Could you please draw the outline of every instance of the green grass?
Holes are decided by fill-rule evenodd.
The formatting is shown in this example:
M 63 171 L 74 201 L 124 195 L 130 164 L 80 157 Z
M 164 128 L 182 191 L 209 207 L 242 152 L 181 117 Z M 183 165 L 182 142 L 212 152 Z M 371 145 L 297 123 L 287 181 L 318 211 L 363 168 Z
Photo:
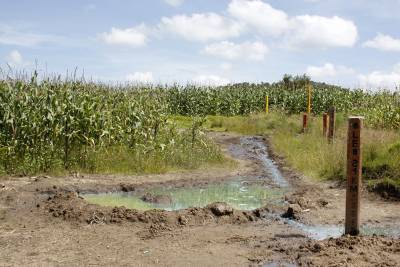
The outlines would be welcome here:
M 207 137 L 203 131 L 203 120 L 197 117 L 177 116 L 169 116 L 169 123 L 174 124 L 179 134 L 173 134 L 173 144 L 169 144 L 165 146 L 156 146 L 150 149 L 146 147 L 139 147 L 133 150 L 125 146 L 116 146 L 96 151 L 89 155 L 89 160 L 84 168 L 75 165 L 81 172 L 85 172 L 109 174 L 145 174 L 164 173 L 172 171 L 189 170 L 221 166 L 225 168 L 231 168 L 236 166 L 234 161 L 225 157 L 218 146 L 211 140 Z M 196 134 L 194 140 L 192 134 Z M 60 171 L 63 171 L 61 166 Z
M 193 147 L 189 141 L 176 140 L 177 143 L 172 147 L 158 148 L 147 151 L 137 149 L 133 150 L 125 146 L 116 146 L 97 149 L 86 153 L 86 158 L 76 158 L 77 162 L 71 164 L 67 171 L 65 168 L 62 160 L 52 162 L 51 169 L 41 172 L 35 171 L 29 173 L 30 165 L 34 171 L 35 162 L 29 158 L 25 158 L 23 162 L 18 162 L 13 169 L 14 173 L 20 175 L 47 174 L 58 176 L 62 176 L 71 172 L 76 172 L 90 174 L 155 174 L 164 173 L 172 171 L 189 170 L 223 165 L 230 169 L 232 161 L 224 157 L 218 146 L 208 139 L 202 136 Z M 0 170 L 5 175 L 5 170 Z M 71 157 L 76 157 L 72 154 Z
M 256 114 L 239 117 L 209 117 L 206 125 L 211 129 L 215 128 L 247 135 L 262 134 L 270 136 L 274 150 L 285 157 L 288 163 L 296 170 L 316 180 L 345 180 L 345 175 L 347 124 L 346 116 L 342 114 L 337 114 L 336 137 L 334 143 L 330 145 L 322 134 L 322 120 L 321 116 L 311 117 L 307 133 L 301 133 L 302 123 L 300 115 L 289 115 L 274 112 L 269 114 Z M 381 184 L 389 184 L 400 191 L 400 133 L 395 131 L 364 128 L 362 133 L 363 149 L 363 179 L 371 189 L 380 187 Z
M 168 118 L 170 121 L 175 123 L 177 127 L 183 129 L 187 129 L 191 127 L 193 122 L 193 121 L 192 117 L 188 116 L 176 115 L 172 115 L 168 116 Z
M 93 173 L 114 174 L 141 174 L 164 173 L 171 171 L 182 170 L 188 170 L 195 169 L 207 166 L 208 167 L 222 164 L 226 160 L 223 156 L 218 147 L 209 140 L 206 146 L 197 146 L 193 148 L 189 145 L 169 150 L 162 151 L 160 150 L 150 151 L 145 154 L 140 153 L 136 153 L 124 147 L 116 147 L 103 152 L 96 152 L 92 159 L 93 165 L 81 171 L 89 171 Z
M 223 131 L 236 132 L 245 135 L 261 135 L 269 132 L 277 127 L 277 124 L 280 124 L 280 121 L 267 119 L 267 116 L 260 114 L 254 114 L 247 116 L 235 116 L 231 117 L 217 116 L 207 116 L 207 120 L 204 126 L 215 131 Z

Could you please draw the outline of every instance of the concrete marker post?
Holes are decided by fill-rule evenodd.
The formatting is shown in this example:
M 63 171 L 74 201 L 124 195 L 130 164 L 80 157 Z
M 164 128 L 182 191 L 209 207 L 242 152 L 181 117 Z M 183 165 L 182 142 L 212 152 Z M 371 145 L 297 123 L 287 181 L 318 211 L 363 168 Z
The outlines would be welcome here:
M 345 226 L 345 234 L 354 235 L 358 235 L 360 226 L 360 205 L 361 185 L 362 167 L 361 132 L 363 125 L 363 117 L 349 117 L 348 124 L 347 156 L 347 178 L 346 201 Z
M 334 140 L 335 129 L 336 115 L 336 111 L 335 107 L 331 107 L 329 110 L 328 115 L 329 113 L 329 124 L 328 135 L 328 139 L 329 143 L 332 143 Z
M 267 94 L 265 101 L 266 105 L 265 103 L 265 110 L 266 114 L 269 114 L 269 97 Z

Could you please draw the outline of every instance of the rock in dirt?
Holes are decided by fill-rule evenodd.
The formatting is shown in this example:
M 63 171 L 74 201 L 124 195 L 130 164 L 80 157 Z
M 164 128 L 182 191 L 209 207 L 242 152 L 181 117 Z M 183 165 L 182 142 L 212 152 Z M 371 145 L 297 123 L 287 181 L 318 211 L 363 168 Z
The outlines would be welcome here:
M 283 218 L 293 219 L 297 219 L 298 217 L 297 213 L 298 214 L 302 211 L 300 206 L 297 204 L 290 204 L 286 212 L 283 214 L 282 215 Z
M 135 189 L 135 185 L 124 184 L 120 184 L 120 188 L 122 192 L 131 192 L 135 191 L 136 187 Z
M 298 199 L 297 197 L 297 204 L 303 209 L 311 208 L 310 207 L 310 201 L 307 199 L 303 197 L 299 197 Z
M 181 225 L 187 225 L 189 221 L 184 215 L 180 215 L 178 218 L 178 223 Z
M 142 200 L 145 202 L 153 203 L 158 204 L 171 204 L 172 202 L 172 200 L 170 196 L 166 195 L 153 195 L 149 193 L 147 193 L 141 197 L 141 201 Z
M 214 215 L 219 216 L 229 215 L 233 214 L 233 208 L 226 203 L 224 202 L 216 202 L 207 206 L 206 208 L 208 208 Z
M 317 204 L 321 207 L 327 207 L 329 203 L 327 200 L 323 199 L 319 199 L 317 202 Z

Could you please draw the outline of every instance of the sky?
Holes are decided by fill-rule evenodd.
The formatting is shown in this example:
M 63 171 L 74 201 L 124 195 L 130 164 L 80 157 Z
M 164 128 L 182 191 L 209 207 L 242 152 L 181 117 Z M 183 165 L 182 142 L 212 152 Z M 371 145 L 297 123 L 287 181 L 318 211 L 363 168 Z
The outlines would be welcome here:
M 284 74 L 308 74 L 312 79 L 354 88 L 361 87 L 367 89 L 387 88 L 393 90 L 400 85 L 400 0 L 189 0 L 4 0 L 0 0 L 0 66 L 5 73 L 10 69 L 31 71 L 35 69 L 43 75 L 72 73 L 76 69 L 78 74 L 97 81 L 123 81 L 151 83 L 193 83 L 217 85 L 239 82 L 272 82 L 280 80 Z

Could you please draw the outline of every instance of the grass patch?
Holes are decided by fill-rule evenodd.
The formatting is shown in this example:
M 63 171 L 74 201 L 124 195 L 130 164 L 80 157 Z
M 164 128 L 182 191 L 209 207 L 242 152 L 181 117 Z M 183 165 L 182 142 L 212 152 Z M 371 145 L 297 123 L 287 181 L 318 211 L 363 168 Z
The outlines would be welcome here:
M 277 127 L 277 122 L 279 125 L 279 120 L 272 120 L 268 119 L 266 115 L 262 114 L 252 114 L 248 116 L 235 116 L 231 117 L 217 116 L 207 116 L 207 120 L 205 124 L 205 127 L 211 130 L 218 131 L 226 131 L 235 132 L 246 135 L 261 135 L 274 129 Z
M 172 148 L 158 149 L 143 153 L 130 150 L 125 147 L 116 147 L 103 152 L 96 152 L 93 156 L 93 164 L 84 170 L 94 173 L 117 174 L 140 174 L 163 173 L 170 171 L 195 169 L 207 166 L 220 165 L 226 161 L 218 147 L 209 140 L 203 139 L 201 144 L 196 145 L 193 147 L 189 144 L 181 144 Z
M 132 149 L 126 146 L 117 146 L 102 148 L 87 152 L 85 158 L 75 157 L 71 154 L 71 164 L 67 170 L 65 169 L 62 160 L 51 162 L 47 171 L 41 172 L 35 169 L 35 162 L 30 158 L 25 158 L 14 163 L 13 173 L 17 175 L 31 175 L 40 173 L 61 176 L 73 172 L 93 174 L 157 174 L 180 170 L 188 170 L 213 166 L 218 166 L 222 164 L 227 167 L 231 166 L 230 160 L 225 158 L 217 145 L 205 137 L 196 139 L 196 143 L 193 147 L 190 140 L 176 140 L 174 146 L 158 147 L 151 149 L 147 149 L 140 148 Z M 3 175 L 7 173 L 2 170 Z
M 177 128 L 186 129 L 191 128 L 193 121 L 192 117 L 188 116 L 176 115 L 170 116 L 168 116 L 168 119 L 172 122 L 176 124 Z
M 118 144 L 106 146 L 73 146 L 69 151 L 68 167 L 66 168 L 61 151 L 46 151 L 38 155 L 27 153 L 20 155 L 16 154 L 9 156 L 7 150 L 0 148 L 0 174 L 22 176 L 38 174 L 48 174 L 60 176 L 73 172 L 95 174 L 139 174 L 164 173 L 170 171 L 197 169 L 224 164 L 224 167 L 230 168 L 234 164 L 231 160 L 224 157 L 219 147 L 203 133 L 202 125 L 205 121 L 201 118 L 182 117 L 169 119 L 170 128 L 165 129 L 157 135 L 157 140 L 145 135 L 141 138 L 148 141 L 144 143 L 126 144 Z

